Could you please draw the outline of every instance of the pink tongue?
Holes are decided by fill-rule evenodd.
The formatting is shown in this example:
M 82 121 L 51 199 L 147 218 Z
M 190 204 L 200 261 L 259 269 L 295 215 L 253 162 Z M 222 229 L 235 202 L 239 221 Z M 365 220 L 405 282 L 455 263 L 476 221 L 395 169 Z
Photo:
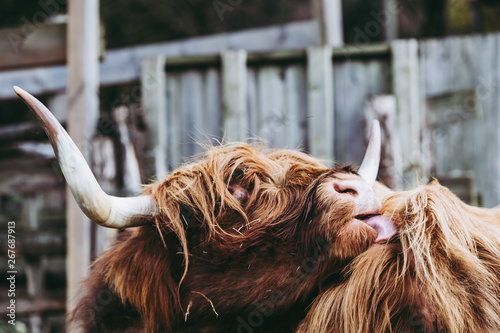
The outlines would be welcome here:
M 366 223 L 378 232 L 378 235 L 375 242 L 378 243 L 390 240 L 396 233 L 397 231 L 396 227 L 393 221 L 389 218 L 383 215 L 378 215 L 369 218 L 365 220 L 365 224 Z

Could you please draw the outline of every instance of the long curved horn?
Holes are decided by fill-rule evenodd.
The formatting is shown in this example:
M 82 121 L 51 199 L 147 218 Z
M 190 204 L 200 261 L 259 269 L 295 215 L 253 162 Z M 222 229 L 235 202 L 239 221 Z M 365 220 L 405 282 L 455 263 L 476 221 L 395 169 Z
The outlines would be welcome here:
M 34 113 L 42 125 L 50 140 L 67 183 L 78 205 L 88 218 L 102 226 L 112 228 L 124 228 L 138 226 L 150 223 L 157 212 L 157 206 L 150 196 L 127 197 L 121 198 L 108 195 L 102 190 L 90 169 L 82 154 L 68 134 L 52 114 L 43 104 L 30 94 L 18 87 L 14 87 L 15 91 Z
M 378 172 L 380 163 L 381 147 L 381 139 L 380 124 L 378 120 L 373 120 L 370 137 L 367 149 L 361 165 L 358 172 L 362 179 L 364 179 L 368 184 L 373 185 L 376 179 Z

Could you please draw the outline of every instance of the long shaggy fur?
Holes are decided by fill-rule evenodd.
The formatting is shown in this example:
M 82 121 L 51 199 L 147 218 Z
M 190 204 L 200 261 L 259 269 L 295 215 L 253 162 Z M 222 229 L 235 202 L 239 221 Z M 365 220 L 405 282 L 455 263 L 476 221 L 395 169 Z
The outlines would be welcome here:
M 389 244 L 373 246 L 354 260 L 346 270 L 344 280 L 333 284 L 317 299 L 297 332 L 368 332 L 500 332 L 500 209 L 482 209 L 466 205 L 445 188 L 435 182 L 429 185 L 420 187 L 413 191 L 392 194 L 384 201 L 383 212 L 399 224 L 399 238 Z
M 355 229 L 345 227 L 354 217 L 354 202 L 346 196 L 339 196 L 327 186 L 332 179 L 360 179 L 351 167 L 329 169 L 311 157 L 295 151 L 279 150 L 266 153 L 244 143 L 211 149 L 197 162 L 178 169 L 161 182 L 149 186 L 145 192 L 153 196 L 160 209 L 158 217 L 149 225 L 128 230 L 115 247 L 96 261 L 90 277 L 84 285 L 85 294 L 73 316 L 73 322 L 87 332 L 207 332 L 244 331 L 290 332 L 305 315 L 306 309 L 318 294 L 324 281 L 335 281 L 343 268 L 354 258 L 372 245 L 377 233 L 367 225 Z

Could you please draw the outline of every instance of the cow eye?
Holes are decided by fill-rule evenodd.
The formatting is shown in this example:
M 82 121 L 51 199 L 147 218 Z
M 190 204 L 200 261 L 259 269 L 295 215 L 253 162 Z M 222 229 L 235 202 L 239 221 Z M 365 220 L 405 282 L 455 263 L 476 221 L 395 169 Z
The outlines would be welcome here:
M 231 184 L 233 185 L 229 185 L 228 188 L 229 192 L 233 195 L 233 197 L 242 203 L 248 198 L 249 194 L 248 190 L 238 184 Z

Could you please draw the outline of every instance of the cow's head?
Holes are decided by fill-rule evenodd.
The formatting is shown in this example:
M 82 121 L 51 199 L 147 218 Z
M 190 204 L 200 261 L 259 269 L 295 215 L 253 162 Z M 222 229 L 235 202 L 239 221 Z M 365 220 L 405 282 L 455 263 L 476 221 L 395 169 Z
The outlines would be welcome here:
M 161 181 L 147 187 L 143 196 L 128 198 L 120 198 L 106 195 L 98 184 L 83 157 L 67 133 L 47 109 L 40 102 L 20 88 L 15 88 L 18 94 L 34 112 L 43 125 L 50 139 L 70 189 L 83 212 L 92 220 L 105 227 L 116 228 L 145 226 L 132 237 L 145 243 L 144 235 L 156 235 L 154 240 L 148 240 L 147 244 L 154 242 L 178 256 L 169 257 L 169 272 L 177 271 L 176 281 L 179 285 L 179 301 L 184 311 L 187 307 L 191 316 L 208 317 L 225 311 L 229 314 L 242 313 L 255 301 L 267 299 L 271 291 L 278 289 L 282 296 L 274 307 L 285 309 L 306 298 L 318 288 L 322 281 L 340 272 L 350 260 L 366 250 L 371 244 L 388 240 L 395 234 L 395 227 L 388 219 L 380 216 L 380 201 L 374 193 L 373 186 L 378 170 L 380 151 L 380 130 L 376 122 L 373 127 L 368 149 L 359 171 L 351 167 L 327 168 L 317 160 L 299 152 L 287 150 L 277 150 L 266 153 L 247 144 L 242 143 L 213 148 L 205 153 L 198 162 L 181 167 Z M 134 299 L 120 281 L 108 276 L 107 283 L 113 286 L 121 296 L 134 305 L 142 315 L 151 310 L 144 305 L 134 303 Z M 110 265 L 116 270 L 126 270 L 121 262 Z M 111 263 L 124 259 L 121 255 L 109 259 Z M 224 288 L 213 284 L 217 280 Z M 171 268 L 174 264 L 183 269 Z M 200 301 L 196 307 L 192 301 Z M 203 301 L 200 295 L 211 302 Z

